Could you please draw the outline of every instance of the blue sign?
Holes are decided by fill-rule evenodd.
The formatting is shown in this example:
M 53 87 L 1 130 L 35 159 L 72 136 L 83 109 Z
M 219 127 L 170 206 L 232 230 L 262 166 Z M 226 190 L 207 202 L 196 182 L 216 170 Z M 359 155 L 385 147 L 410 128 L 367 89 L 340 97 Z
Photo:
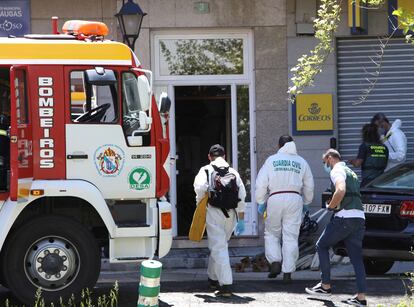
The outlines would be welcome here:
M 26 34 L 30 33 L 30 0 L 22 0 L 8 1 L 0 0 L 0 36 L 22 36 Z

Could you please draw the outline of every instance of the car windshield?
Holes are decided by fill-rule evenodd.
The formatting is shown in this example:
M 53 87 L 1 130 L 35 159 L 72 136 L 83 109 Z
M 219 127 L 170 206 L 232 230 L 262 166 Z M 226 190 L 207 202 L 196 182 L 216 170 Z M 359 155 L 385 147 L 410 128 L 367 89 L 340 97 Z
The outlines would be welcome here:
M 375 188 L 388 189 L 413 190 L 414 190 L 414 164 L 403 164 L 398 166 L 383 174 L 370 183 L 367 187 Z

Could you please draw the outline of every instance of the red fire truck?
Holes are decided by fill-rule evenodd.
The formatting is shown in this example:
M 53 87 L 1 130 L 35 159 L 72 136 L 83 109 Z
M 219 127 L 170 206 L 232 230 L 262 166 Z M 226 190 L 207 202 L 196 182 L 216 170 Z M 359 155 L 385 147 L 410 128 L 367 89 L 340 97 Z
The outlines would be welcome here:
M 0 38 L 0 137 L 0 200 L 0 283 L 11 290 L 20 300 L 28 304 L 32 303 L 36 288 L 42 288 L 45 299 L 52 301 L 78 293 L 85 287 L 93 287 L 99 277 L 102 251 L 107 251 L 111 262 L 136 262 L 149 258 L 165 256 L 170 249 L 172 241 L 171 220 L 171 207 L 165 197 L 169 187 L 169 160 L 168 119 L 169 99 L 165 96 L 157 105 L 152 92 L 152 73 L 144 70 L 134 53 L 124 44 L 103 39 L 108 32 L 106 25 L 98 22 L 68 21 L 63 27 L 63 34 L 57 33 L 57 28 L 49 35 L 27 35 L 21 38 Z

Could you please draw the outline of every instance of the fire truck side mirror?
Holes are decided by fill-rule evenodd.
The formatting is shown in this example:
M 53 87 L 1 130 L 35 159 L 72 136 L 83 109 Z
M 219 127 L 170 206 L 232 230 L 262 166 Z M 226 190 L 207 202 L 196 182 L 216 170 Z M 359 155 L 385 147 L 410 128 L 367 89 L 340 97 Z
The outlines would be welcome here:
M 140 75 L 137 80 L 138 84 L 138 90 L 141 107 L 143 111 L 148 111 L 150 107 L 151 99 L 151 88 L 148 79 L 145 75 Z
M 139 120 L 140 130 L 143 131 L 148 131 L 151 123 L 151 118 L 149 118 L 146 113 L 147 112 L 141 111 L 139 111 Z
M 166 95 L 168 94 L 164 92 L 162 93 L 161 94 L 159 100 L 159 113 L 161 114 L 165 114 L 169 113 L 171 106 L 171 102 L 170 98 Z
M 139 129 L 133 131 L 131 136 L 127 136 L 129 146 L 142 146 L 143 142 L 143 138 L 141 134 L 149 131 L 152 120 L 144 111 L 139 111 L 138 115 L 139 123 Z
M 135 147 L 144 145 L 143 144 L 143 137 L 140 135 L 134 135 L 140 131 L 134 131 L 132 135 L 127 137 L 129 146 Z
M 101 67 L 97 67 L 94 69 L 86 70 L 85 73 L 85 81 L 90 84 L 99 86 L 116 84 L 117 83 L 117 79 L 116 78 L 113 70 L 105 69 Z

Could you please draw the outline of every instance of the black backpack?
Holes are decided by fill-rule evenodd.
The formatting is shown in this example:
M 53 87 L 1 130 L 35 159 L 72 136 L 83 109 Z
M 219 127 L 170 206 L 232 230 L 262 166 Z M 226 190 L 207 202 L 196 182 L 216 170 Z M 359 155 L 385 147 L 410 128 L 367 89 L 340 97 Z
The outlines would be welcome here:
M 236 178 L 234 174 L 229 172 L 229 167 L 219 167 L 212 165 L 214 170 L 211 175 L 209 183 L 209 204 L 215 207 L 223 209 L 234 209 L 237 208 L 238 203 L 240 200 L 238 197 L 239 189 L 237 185 Z M 206 169 L 207 177 L 209 172 Z M 227 216 L 225 210 L 222 211 Z

